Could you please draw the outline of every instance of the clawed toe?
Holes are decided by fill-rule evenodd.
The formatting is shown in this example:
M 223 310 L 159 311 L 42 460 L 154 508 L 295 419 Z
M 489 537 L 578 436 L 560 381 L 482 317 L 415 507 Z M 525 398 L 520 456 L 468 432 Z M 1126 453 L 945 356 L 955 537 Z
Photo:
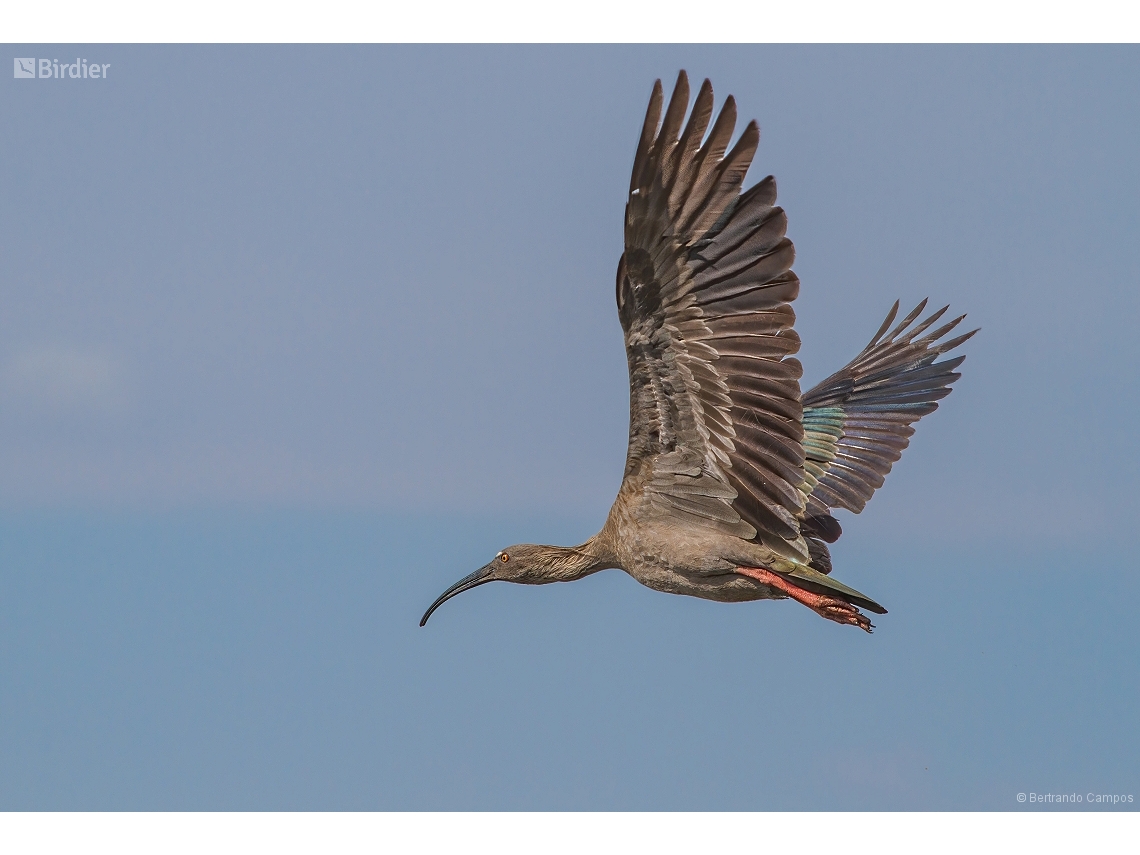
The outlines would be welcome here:
M 817 613 L 830 620 L 843 624 L 856 626 L 869 633 L 874 629 L 868 618 L 855 607 L 843 601 L 827 598 L 813 608 Z

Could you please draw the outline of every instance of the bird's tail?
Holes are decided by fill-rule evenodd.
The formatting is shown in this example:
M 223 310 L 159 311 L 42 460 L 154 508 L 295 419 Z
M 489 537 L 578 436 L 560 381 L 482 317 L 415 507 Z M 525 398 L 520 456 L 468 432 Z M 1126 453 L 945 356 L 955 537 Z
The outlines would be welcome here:
M 833 596 L 877 614 L 886 614 L 887 610 L 868 596 L 809 566 L 799 566 L 789 572 L 781 572 L 782 576 L 792 580 L 800 587 L 816 593 Z

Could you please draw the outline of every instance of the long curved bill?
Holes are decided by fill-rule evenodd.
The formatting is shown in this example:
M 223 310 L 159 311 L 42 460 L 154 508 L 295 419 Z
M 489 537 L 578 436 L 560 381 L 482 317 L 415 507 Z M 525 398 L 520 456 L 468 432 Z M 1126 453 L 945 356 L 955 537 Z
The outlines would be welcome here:
M 465 591 L 494 580 L 492 576 L 492 564 L 488 564 L 476 571 L 465 577 L 450 587 L 431 605 L 422 618 L 419 625 L 423 627 L 435 610 L 447 600 Z

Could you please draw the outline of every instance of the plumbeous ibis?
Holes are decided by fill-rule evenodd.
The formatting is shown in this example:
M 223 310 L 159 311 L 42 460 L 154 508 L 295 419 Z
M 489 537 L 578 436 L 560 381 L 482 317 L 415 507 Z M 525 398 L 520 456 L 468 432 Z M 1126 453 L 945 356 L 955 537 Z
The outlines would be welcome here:
M 918 322 L 925 300 L 895 326 L 897 302 L 869 344 L 846 366 L 802 396 L 793 308 L 800 282 L 791 269 L 794 253 L 772 176 L 740 192 L 760 138 L 757 123 L 750 122 L 730 150 L 737 110 L 730 96 L 710 128 L 714 93 L 706 79 L 684 124 L 690 88 L 682 70 L 664 115 L 661 81 L 654 86 L 635 156 L 625 216 L 625 249 L 616 269 L 616 301 L 625 341 L 630 384 L 629 444 L 623 482 L 602 530 L 583 544 L 571 548 L 525 544 L 504 548 L 489 563 L 446 590 L 423 615 L 421 627 L 443 602 L 463 591 L 497 580 L 528 584 L 576 580 L 603 569 L 619 568 L 653 590 L 728 602 L 792 598 L 830 620 L 871 631 L 873 626 L 859 608 L 884 615 L 879 603 L 834 579 L 828 546 L 842 534 L 832 509 L 860 512 L 908 444 L 915 421 L 938 408 L 936 402 L 948 394 L 964 356 L 935 361 L 974 333 L 944 340 L 960 317 L 927 332 L 945 313 L 945 307 Z

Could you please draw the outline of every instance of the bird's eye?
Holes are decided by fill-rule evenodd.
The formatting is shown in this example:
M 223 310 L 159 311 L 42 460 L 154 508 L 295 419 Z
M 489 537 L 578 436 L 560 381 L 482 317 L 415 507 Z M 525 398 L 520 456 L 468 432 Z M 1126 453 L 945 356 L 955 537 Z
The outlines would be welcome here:
M 509 561 L 509 556 L 506 552 L 502 552 L 499 557 L 501 562 L 506 563 Z

